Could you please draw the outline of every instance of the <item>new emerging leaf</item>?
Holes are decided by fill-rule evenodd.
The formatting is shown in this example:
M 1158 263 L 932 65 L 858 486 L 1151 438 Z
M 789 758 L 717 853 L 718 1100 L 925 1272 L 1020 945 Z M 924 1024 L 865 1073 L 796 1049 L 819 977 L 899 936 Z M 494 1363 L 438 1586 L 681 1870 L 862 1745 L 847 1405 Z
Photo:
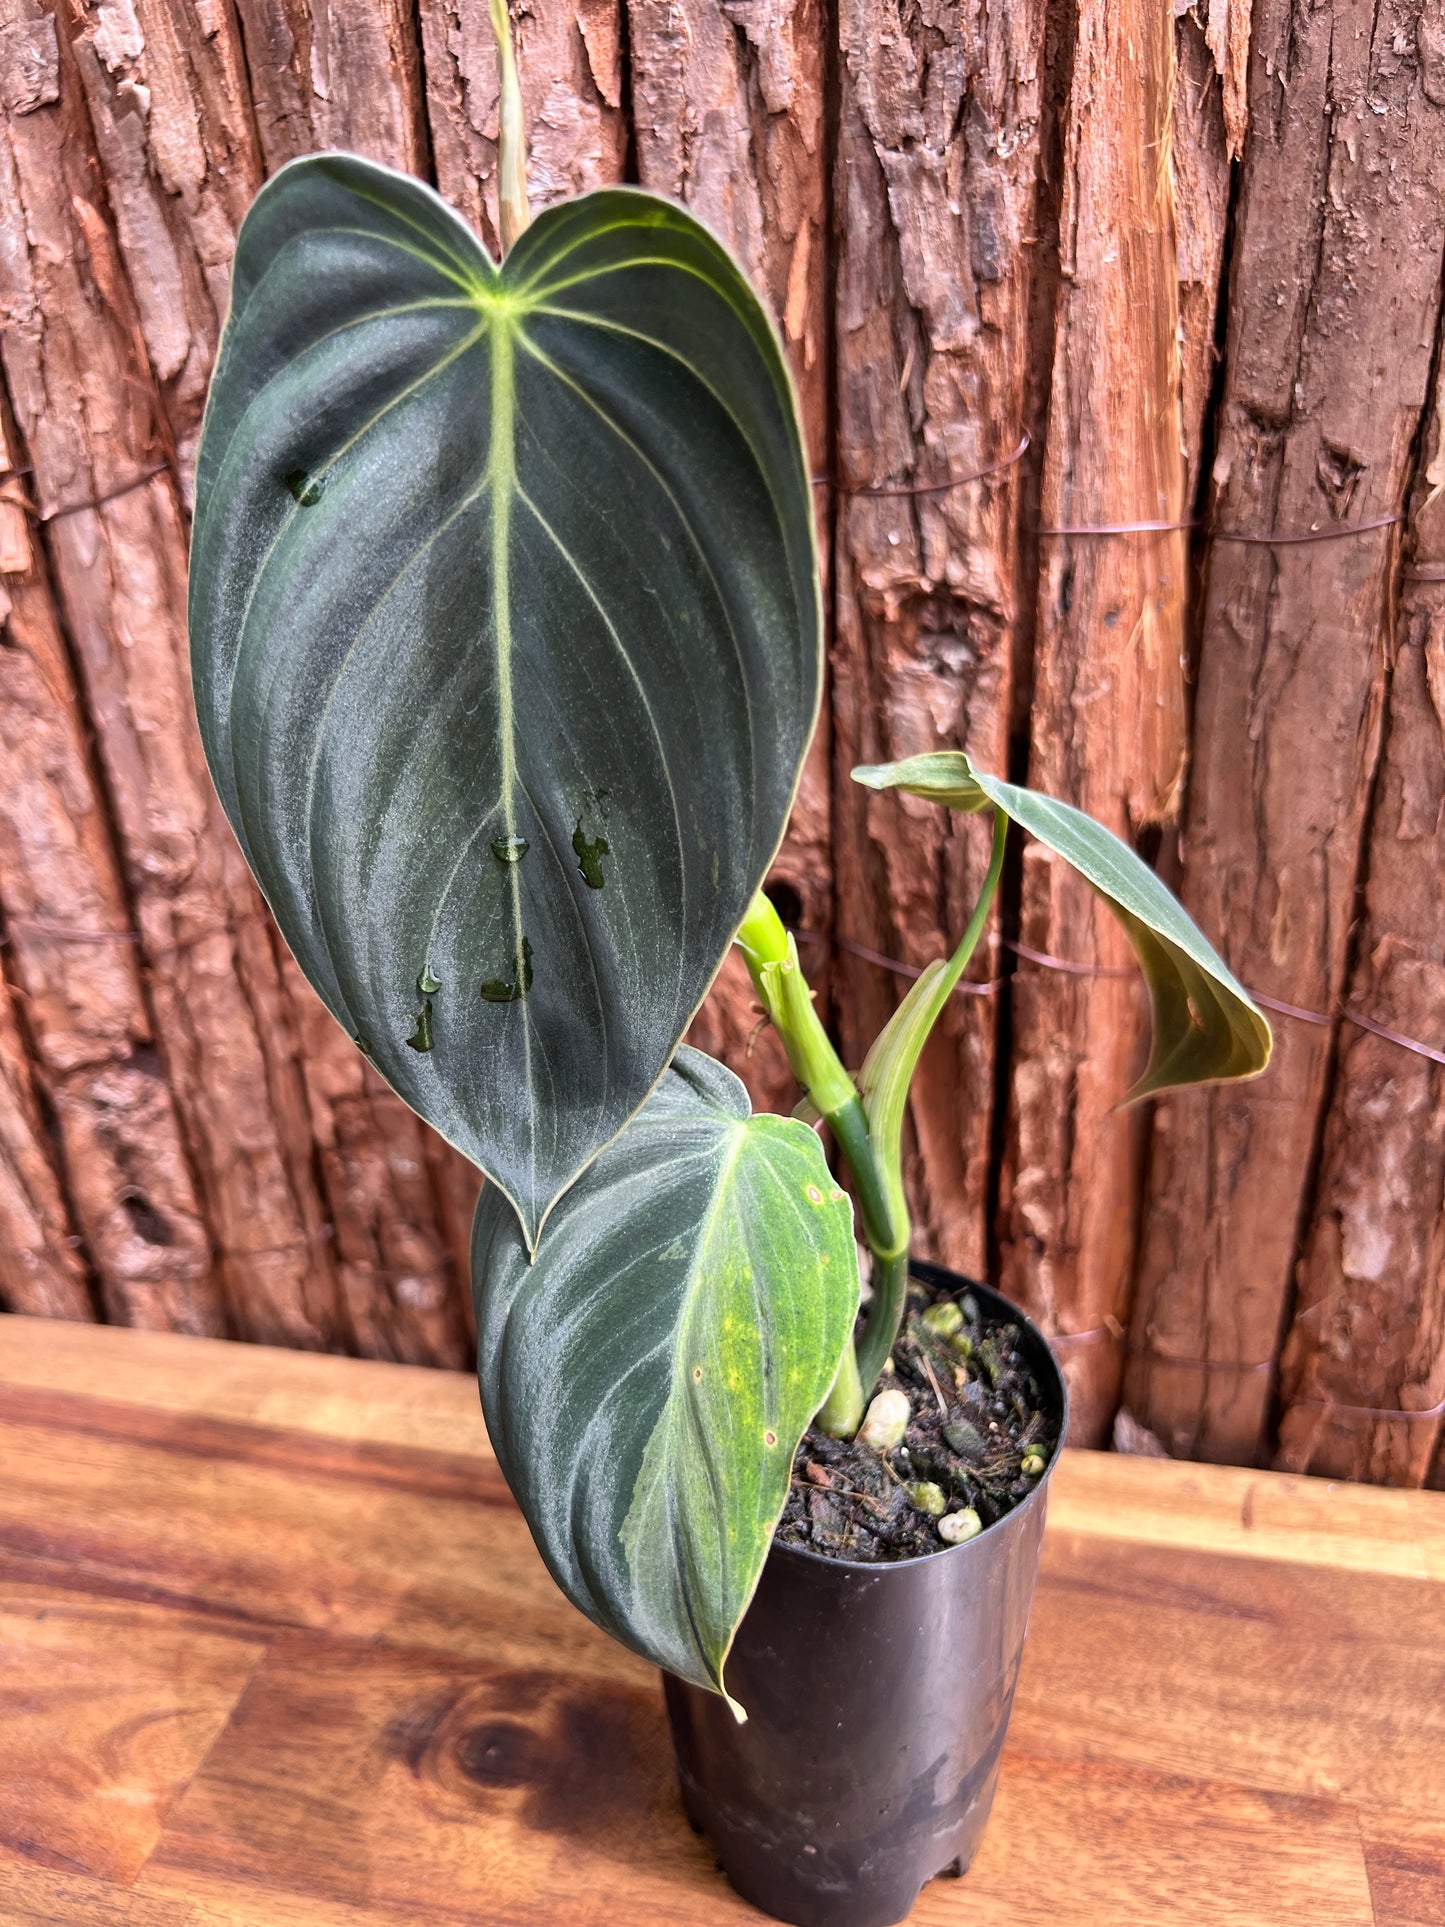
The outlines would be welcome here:
M 1272 1039 L 1267 1021 L 1169 889 L 1132 849 L 1092 818 L 1069 805 L 979 771 L 963 751 L 924 754 L 892 765 L 858 767 L 853 778 L 872 789 L 897 789 L 968 812 L 996 807 L 1069 863 L 1104 898 L 1123 926 L 1137 955 L 1148 988 L 1152 1018 L 1151 1052 L 1144 1074 L 1126 1095 L 1126 1103 L 1172 1088 L 1257 1075 L 1268 1063 Z M 894 1020 L 900 1034 L 927 1005 L 921 982 Z M 883 1037 L 879 1039 L 875 1081 L 881 1074 Z

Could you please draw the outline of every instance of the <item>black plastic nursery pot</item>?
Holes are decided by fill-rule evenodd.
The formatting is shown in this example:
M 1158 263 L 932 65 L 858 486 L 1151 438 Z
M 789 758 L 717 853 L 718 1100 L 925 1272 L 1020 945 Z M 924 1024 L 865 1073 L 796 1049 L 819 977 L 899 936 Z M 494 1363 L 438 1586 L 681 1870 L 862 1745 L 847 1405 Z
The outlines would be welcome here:
M 690 1822 L 707 1835 L 730 1882 L 754 1906 L 797 1927 L 890 1927 L 905 1917 L 923 1885 L 938 1873 L 967 1871 L 988 1820 L 1026 1632 L 1055 1454 L 1037 1486 L 1019 1505 L 969 1543 L 892 1564 L 843 1561 L 775 1544 L 727 1663 L 727 1685 L 749 1716 L 739 1725 L 724 1700 L 666 1675 L 665 1686 L 683 1804 Z M 914 1263 L 919 1281 L 947 1291 L 972 1290 L 986 1316 L 1014 1321 L 1046 1404 L 1056 1400 L 1061 1442 L 1067 1422 L 1067 1391 L 1060 1367 L 1039 1330 L 1002 1295 L 938 1266 Z

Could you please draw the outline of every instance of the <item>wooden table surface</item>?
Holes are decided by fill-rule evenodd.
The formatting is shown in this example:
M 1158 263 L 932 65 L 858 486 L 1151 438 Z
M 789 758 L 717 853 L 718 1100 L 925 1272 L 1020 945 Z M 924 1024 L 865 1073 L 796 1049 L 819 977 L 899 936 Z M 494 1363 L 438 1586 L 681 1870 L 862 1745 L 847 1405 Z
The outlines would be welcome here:
M 78 1927 L 538 1927 L 755 1922 L 679 1817 L 656 1676 L 585 1623 L 553 1590 L 491 1458 L 470 1378 L 198 1340 L 0 1317 L 0 1922 Z M 922 1927 L 1005 1922 L 1011 1927 L 1441 1927 L 1445 1920 L 1445 1497 L 1079 1452 L 1066 1453 L 1054 1479 L 1042 1573 L 991 1832 L 968 1878 L 927 1887 L 912 1918 Z

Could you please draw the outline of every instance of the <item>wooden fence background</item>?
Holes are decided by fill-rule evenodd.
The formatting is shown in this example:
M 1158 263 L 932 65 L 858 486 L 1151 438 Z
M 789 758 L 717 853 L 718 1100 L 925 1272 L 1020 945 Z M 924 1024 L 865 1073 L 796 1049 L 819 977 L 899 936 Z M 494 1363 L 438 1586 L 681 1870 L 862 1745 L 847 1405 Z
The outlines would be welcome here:
M 851 787 L 849 766 L 951 744 L 1096 812 L 1161 865 L 1248 985 L 1311 1016 L 1279 1016 L 1276 1066 L 1260 1084 L 1114 1113 L 1140 1056 L 1140 993 L 1108 920 L 1036 847 L 1015 860 L 1003 929 L 932 1046 L 915 1104 L 911 1185 L 926 1250 L 997 1278 L 1061 1336 L 1083 1440 L 1106 1440 L 1121 1402 L 1174 1453 L 1421 1484 L 1439 1458 L 1445 1383 L 1445 390 L 1439 355 L 1445 229 L 1445 0 L 904 0 L 524 0 L 516 7 L 536 201 L 621 178 L 679 196 L 732 243 L 773 302 L 798 376 L 816 472 L 833 629 L 831 695 L 775 884 L 854 1062 L 915 968 L 957 936 L 985 861 L 978 825 Z M 464 1256 L 474 1178 L 390 1096 L 323 1013 L 273 935 L 209 791 L 186 693 L 184 581 L 190 472 L 237 224 L 264 175 L 301 151 L 343 145 L 424 175 L 494 242 L 495 70 L 485 0 L 0 0 L 0 307 L 5 395 L 0 411 L 0 965 L 0 1301 L 11 1307 L 458 1365 L 470 1346 Z M 744 978 L 729 965 L 698 1030 L 768 1098 L 792 1101 L 773 1040 L 756 1041 Z

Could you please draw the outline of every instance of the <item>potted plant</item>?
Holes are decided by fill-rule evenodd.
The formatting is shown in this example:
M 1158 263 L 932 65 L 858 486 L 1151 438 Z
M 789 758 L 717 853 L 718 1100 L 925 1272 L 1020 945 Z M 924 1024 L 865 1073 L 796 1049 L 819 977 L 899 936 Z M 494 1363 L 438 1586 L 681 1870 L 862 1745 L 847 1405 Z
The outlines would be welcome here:
M 400 1095 L 487 1174 L 472 1245 L 483 1403 L 498 1457 L 550 1570 L 583 1612 L 665 1670 L 685 1799 L 742 1891 L 785 1919 L 860 1927 L 899 1919 L 926 1878 L 969 1857 L 987 1815 L 1033 1584 L 1046 1484 L 1065 1421 L 1063 1381 L 1039 1333 L 995 1293 L 911 1261 L 900 1142 L 919 1051 L 980 940 L 1016 822 L 1080 871 L 1124 921 L 1149 985 L 1153 1052 L 1131 1096 L 1264 1068 L 1266 1022 L 1161 882 L 1126 846 L 1077 810 L 991 776 L 956 749 L 854 774 L 992 820 L 992 857 L 979 901 L 952 957 L 929 965 L 852 1076 L 817 1018 L 795 945 L 760 888 L 783 834 L 820 698 L 822 627 L 809 486 L 789 374 L 774 330 L 737 264 L 687 212 L 633 189 L 588 193 L 528 221 L 519 98 L 500 0 L 494 0 L 502 79 L 501 264 L 426 186 L 349 155 L 288 165 L 261 191 L 243 227 L 198 464 L 191 584 L 192 671 L 206 754 L 229 818 L 292 951 L 334 1014 Z M 733 940 L 803 1089 L 797 1115 L 756 1117 L 733 1073 L 680 1042 Z M 861 1318 L 855 1227 L 872 1256 L 871 1297 Z

